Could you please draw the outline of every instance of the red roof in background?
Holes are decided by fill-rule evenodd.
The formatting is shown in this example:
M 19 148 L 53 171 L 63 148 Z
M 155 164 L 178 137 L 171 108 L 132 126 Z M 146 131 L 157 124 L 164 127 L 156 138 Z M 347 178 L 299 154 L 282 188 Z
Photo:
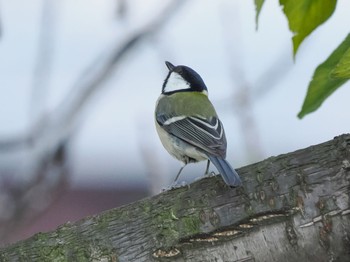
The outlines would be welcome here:
M 14 232 L 12 232 L 9 238 L 0 240 L 0 245 L 11 243 L 27 238 L 39 232 L 45 232 L 53 230 L 60 225 L 69 222 L 67 221 L 74 222 L 87 216 L 96 214 L 106 210 L 136 201 L 147 196 L 148 192 L 146 188 L 129 188 L 121 189 L 116 189 L 73 189 L 67 191 L 57 200 L 41 215 L 32 223 L 19 228 Z

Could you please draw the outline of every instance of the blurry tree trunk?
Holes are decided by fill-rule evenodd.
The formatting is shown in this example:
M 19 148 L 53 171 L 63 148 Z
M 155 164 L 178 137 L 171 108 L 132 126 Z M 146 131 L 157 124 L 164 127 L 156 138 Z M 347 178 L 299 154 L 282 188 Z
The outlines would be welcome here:
M 238 169 L 243 180 L 244 188 L 234 189 L 226 187 L 219 176 L 202 179 L 188 186 L 168 191 L 152 197 L 84 219 L 75 223 L 68 223 L 59 227 L 56 231 L 38 234 L 28 239 L 4 248 L 0 252 L 0 261 L 170 261 L 333 261 L 350 261 L 350 208 L 349 204 L 350 182 L 350 135 L 342 135 L 330 141 L 291 153 L 269 158 L 261 162 Z

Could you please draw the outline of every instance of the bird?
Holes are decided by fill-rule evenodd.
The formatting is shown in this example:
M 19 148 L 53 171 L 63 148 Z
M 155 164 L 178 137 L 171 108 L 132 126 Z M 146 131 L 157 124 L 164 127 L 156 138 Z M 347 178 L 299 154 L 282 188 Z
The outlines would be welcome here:
M 161 93 L 156 102 L 155 113 L 155 123 L 157 132 L 162 144 L 168 153 L 183 163 L 174 180 L 175 185 L 179 177 L 185 166 L 190 163 L 195 163 L 207 160 L 207 164 L 205 174 L 208 174 L 210 163 L 212 162 L 221 175 L 225 183 L 231 187 L 238 187 L 242 185 L 241 179 L 238 174 L 231 166 L 226 159 L 227 143 L 226 137 L 223 125 L 218 116 L 213 105 L 208 98 L 208 90 L 203 80 L 199 74 L 190 67 L 183 65 L 174 66 L 171 62 L 166 61 L 165 63 L 169 71 L 162 86 Z

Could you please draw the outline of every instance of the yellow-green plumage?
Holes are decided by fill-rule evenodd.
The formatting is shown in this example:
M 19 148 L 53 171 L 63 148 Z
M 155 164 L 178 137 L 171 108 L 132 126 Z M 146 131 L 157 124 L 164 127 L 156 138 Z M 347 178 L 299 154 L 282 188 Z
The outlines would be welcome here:
M 159 101 L 155 112 L 172 112 L 176 116 L 186 115 L 187 116 L 196 116 L 200 115 L 202 117 L 217 117 L 217 114 L 212 104 L 209 100 L 207 95 L 202 92 L 179 92 L 167 96 L 163 96 Z

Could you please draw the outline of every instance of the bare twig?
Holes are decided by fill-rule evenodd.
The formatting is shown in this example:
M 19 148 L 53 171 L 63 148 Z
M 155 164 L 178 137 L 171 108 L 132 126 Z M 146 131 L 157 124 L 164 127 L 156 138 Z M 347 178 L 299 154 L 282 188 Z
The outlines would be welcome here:
M 0 13 L 0 39 L 2 37 L 3 33 L 2 20 L 1 11 Z
M 280 82 L 280 81 L 284 79 L 290 71 L 293 66 L 293 61 L 290 56 L 289 51 L 283 50 L 280 54 L 277 59 L 272 62 L 271 66 L 267 67 L 265 71 L 263 72 L 254 85 L 254 89 L 252 91 L 254 100 L 262 99 L 266 95 L 276 88 Z
M 128 7 L 127 5 L 127 1 L 125 0 L 115 0 L 116 6 L 116 13 L 117 17 L 122 19 L 125 18 L 127 11 Z
M 44 0 L 42 8 L 42 14 L 40 26 L 39 38 L 38 43 L 36 64 L 34 70 L 32 88 L 32 95 L 31 100 L 30 111 L 31 117 L 34 122 L 42 115 L 45 108 L 45 100 L 47 96 L 47 92 L 49 89 L 49 81 L 51 74 L 53 55 L 54 40 L 55 34 L 56 13 L 58 2 L 53 0 Z
M 240 15 L 237 13 L 234 15 L 226 13 L 227 8 L 222 8 L 222 25 L 224 28 L 224 42 L 226 45 L 226 51 L 229 57 L 230 75 L 234 84 L 239 87 L 239 88 L 231 98 L 231 104 L 233 107 L 237 117 L 246 149 L 247 156 L 253 160 L 258 160 L 262 158 L 264 154 L 263 153 L 253 109 L 253 103 L 251 95 L 252 91 L 252 86 L 246 78 L 242 63 L 242 52 L 240 52 L 242 44 L 240 42 L 241 36 L 239 27 L 232 28 L 232 24 L 237 25 L 241 24 L 239 23 L 226 20 L 232 17 L 236 18 Z M 237 10 L 234 8 L 228 8 L 231 10 Z M 233 41 L 233 35 L 235 36 Z
M 70 133 L 72 127 L 76 120 L 77 115 L 88 100 L 95 93 L 117 68 L 127 54 L 132 51 L 136 45 L 159 32 L 168 20 L 169 21 L 176 13 L 176 12 L 185 2 L 184 0 L 178 1 L 174 0 L 161 13 L 159 17 L 157 17 L 149 24 L 140 29 L 140 30 L 127 38 L 122 44 L 116 43 L 114 48 L 106 54 L 102 56 L 101 55 L 89 66 L 86 69 L 78 79 L 67 96 L 63 99 L 61 104 L 49 115 L 44 115 L 34 126 L 30 133 L 24 138 L 10 139 L 11 143 L 0 140 L 0 151 L 8 150 L 12 146 L 18 147 L 22 143 L 27 146 L 29 140 L 36 144 L 36 140 L 41 137 L 36 134 L 44 122 L 50 131 L 52 131 L 58 128 L 65 130 Z M 105 58 L 101 61 L 101 57 Z M 2 147 L 3 144 L 6 148 Z
M 71 138 L 77 126 L 78 116 L 88 101 L 103 85 L 107 80 L 116 70 L 118 65 L 122 63 L 125 56 L 134 50 L 138 44 L 159 32 L 167 21 L 171 18 L 185 1 L 180 1 L 174 0 L 150 23 L 146 25 L 137 32 L 128 37 L 122 44 L 116 43 L 110 51 L 99 57 L 93 64 L 89 66 L 78 79 L 75 85 L 72 86 L 71 91 L 51 113 L 45 113 L 33 124 L 29 133 L 25 136 L 20 136 L 8 139 L 0 140 L 0 152 L 5 153 L 9 150 L 30 150 L 31 162 L 34 168 L 31 170 L 26 170 L 27 177 L 31 177 L 31 180 L 19 189 L 15 188 L 10 194 L 15 203 L 13 214 L 17 219 L 8 218 L 7 221 L 12 221 L 10 225 L 5 222 L 0 220 L 0 226 L 6 224 L 5 230 L 0 230 L 0 239 L 4 239 L 5 235 L 21 222 L 28 212 L 33 210 L 33 206 L 29 204 L 52 196 L 63 185 L 67 179 L 66 158 L 65 152 Z M 44 53 L 37 67 L 38 71 L 42 70 L 43 65 L 51 61 Z M 42 89 L 47 81 L 38 78 L 35 83 L 40 85 L 35 89 L 42 96 Z M 42 37 L 45 38 L 47 33 L 43 27 Z M 50 49 L 50 45 L 48 45 L 46 50 Z

